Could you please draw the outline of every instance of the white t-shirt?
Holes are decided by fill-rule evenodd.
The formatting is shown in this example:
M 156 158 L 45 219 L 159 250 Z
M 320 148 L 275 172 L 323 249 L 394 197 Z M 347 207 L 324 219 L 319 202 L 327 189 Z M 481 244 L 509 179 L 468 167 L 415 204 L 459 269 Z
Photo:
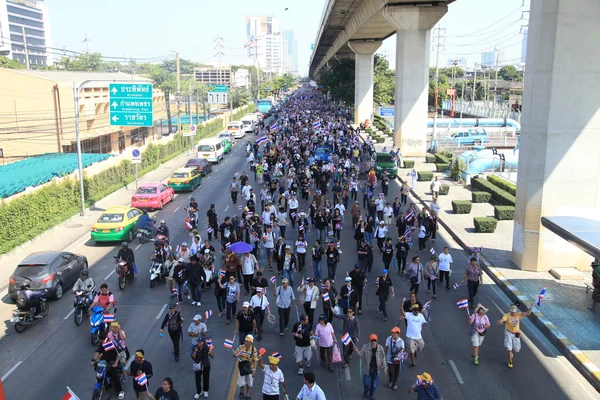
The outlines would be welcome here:
M 313 293 L 316 287 L 314 286 L 311 288 L 308 284 L 306 287 L 306 291 L 305 302 L 310 302 L 312 301 Z
M 245 275 L 253 275 L 254 273 L 254 268 L 253 255 L 248 256 L 250 257 L 244 257 L 244 262 L 242 266 L 242 274 Z
M 453 261 L 452 256 L 449 254 L 441 253 L 439 256 L 439 260 L 438 269 L 441 271 L 450 271 L 450 265 Z
M 423 325 L 426 321 L 424 317 L 420 312 L 417 316 L 411 313 L 406 315 L 407 323 L 407 329 L 406 334 L 407 338 L 416 339 L 422 339 L 421 333 Z
M 386 353 L 386 360 L 389 365 L 393 363 L 393 352 L 395 357 L 399 354 L 401 350 L 405 348 L 404 341 L 398 336 L 398 340 L 394 340 L 392 336 L 388 336 L 385 343 L 388 350 Z
M 200 336 L 202 335 L 202 331 L 207 332 L 207 327 L 205 323 L 201 322 L 197 326 L 193 321 L 188 328 L 188 333 L 195 333 L 199 335 Z M 198 337 L 193 337 L 191 338 L 192 344 L 196 344 L 196 341 Z
M 262 300 L 258 294 L 257 294 L 253 296 L 252 297 L 250 301 L 250 306 L 253 308 L 260 307 L 263 311 L 270 304 L 267 298 L 263 293 L 262 298 Z
M 275 242 L 274 233 L 272 232 L 270 233 L 265 231 L 264 236 L 266 236 L 266 241 L 262 243 L 264 247 L 269 249 L 273 249 L 275 247 L 274 242 Z
M 266 365 L 263 370 L 265 374 L 264 382 L 262 388 L 262 393 L 268 395 L 279 395 L 280 391 L 279 387 L 280 383 L 284 382 L 284 376 L 282 372 L 279 368 L 274 372 L 271 370 L 269 365 Z
M 344 216 L 345 210 L 346 210 L 344 205 L 339 203 L 335 205 L 334 210 L 337 209 L 341 210 L 340 211 L 340 215 L 343 216 Z
M 305 241 L 296 241 L 295 245 L 296 247 L 296 252 L 301 254 L 306 253 L 307 242 Z

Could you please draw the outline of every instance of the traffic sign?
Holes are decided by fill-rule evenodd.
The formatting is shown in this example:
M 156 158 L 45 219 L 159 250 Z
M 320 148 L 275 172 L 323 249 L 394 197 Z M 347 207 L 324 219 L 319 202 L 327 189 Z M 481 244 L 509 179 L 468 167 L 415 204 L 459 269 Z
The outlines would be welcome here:
M 226 92 L 209 92 L 207 95 L 208 98 L 207 101 L 210 104 L 228 104 L 229 100 L 228 99 L 228 93 Z
M 212 84 L 208 86 L 208 92 L 211 93 L 226 93 L 230 90 L 228 90 L 228 85 L 212 85 Z
M 132 164 L 137 164 L 141 163 L 141 153 L 139 149 L 133 149 L 132 152 Z
M 109 84 L 110 123 L 112 126 L 153 126 L 153 100 L 152 96 L 153 92 L 151 84 L 119 84 Z
M 380 107 L 380 115 L 383 117 L 391 117 L 395 116 L 395 108 L 393 107 Z
M 196 125 L 184 124 L 182 126 L 182 135 L 185 137 L 195 136 L 196 134 Z

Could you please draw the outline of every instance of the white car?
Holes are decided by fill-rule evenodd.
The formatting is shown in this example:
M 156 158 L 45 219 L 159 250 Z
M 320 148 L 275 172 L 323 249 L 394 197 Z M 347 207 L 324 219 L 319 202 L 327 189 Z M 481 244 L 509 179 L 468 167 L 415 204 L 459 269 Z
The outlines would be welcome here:
M 239 121 L 233 121 L 235 122 L 230 122 L 227 127 L 227 131 L 231 133 L 232 134 L 234 138 L 239 139 L 243 138 L 245 135 L 245 131 L 243 123 Z

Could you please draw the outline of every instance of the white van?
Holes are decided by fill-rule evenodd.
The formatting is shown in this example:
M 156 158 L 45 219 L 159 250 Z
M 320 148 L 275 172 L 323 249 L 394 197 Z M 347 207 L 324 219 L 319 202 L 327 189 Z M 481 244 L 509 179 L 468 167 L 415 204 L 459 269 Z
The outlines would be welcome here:
M 224 158 L 224 150 L 220 139 L 216 138 L 208 138 L 200 141 L 197 147 L 197 157 L 202 157 L 211 162 L 217 163 Z
M 243 123 L 244 128 L 246 132 L 253 132 L 255 126 L 258 122 L 258 116 L 254 114 L 246 114 L 245 116 L 241 118 L 241 122 Z
M 232 133 L 233 137 L 236 138 L 242 138 L 245 136 L 245 132 L 243 128 L 243 123 L 239 121 L 233 121 L 228 124 L 227 129 L 228 132 Z

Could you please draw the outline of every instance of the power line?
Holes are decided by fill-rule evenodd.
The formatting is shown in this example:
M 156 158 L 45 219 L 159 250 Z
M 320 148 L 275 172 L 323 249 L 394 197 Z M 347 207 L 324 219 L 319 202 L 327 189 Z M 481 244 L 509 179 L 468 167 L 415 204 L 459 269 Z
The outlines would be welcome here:
M 466 37 L 475 35 L 480 32 L 484 31 L 489 28 L 499 23 L 512 15 L 519 10 L 524 7 L 523 3 L 521 6 L 519 6 L 508 14 L 502 18 L 483 28 L 468 34 L 460 35 L 453 35 L 453 37 Z

